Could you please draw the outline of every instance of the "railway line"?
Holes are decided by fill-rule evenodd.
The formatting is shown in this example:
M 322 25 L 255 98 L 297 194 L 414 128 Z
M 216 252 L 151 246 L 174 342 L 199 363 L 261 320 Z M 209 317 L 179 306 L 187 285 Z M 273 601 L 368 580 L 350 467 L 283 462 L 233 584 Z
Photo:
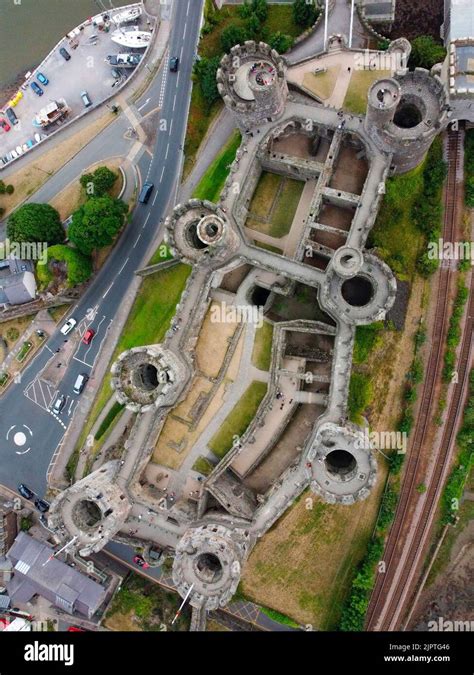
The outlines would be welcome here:
M 413 592 L 413 584 L 422 553 L 428 541 L 428 537 L 449 468 L 471 364 L 474 305 L 474 294 L 471 282 L 467 317 L 458 364 L 458 379 L 452 394 L 440 444 L 434 444 L 427 477 L 422 472 L 422 459 L 426 454 L 428 437 L 437 402 L 436 391 L 443 369 L 443 356 L 449 321 L 449 302 L 450 290 L 455 269 L 449 262 L 440 269 L 438 295 L 431 345 L 418 415 L 410 451 L 407 461 L 397 510 L 384 551 L 385 573 L 378 575 L 367 613 L 366 631 L 392 631 L 400 628 L 404 606 Z M 459 175 L 463 132 L 448 131 L 448 172 L 446 184 L 443 236 L 445 242 L 455 240 L 458 217 Z M 426 483 L 427 489 L 422 498 L 415 489 L 420 482 Z

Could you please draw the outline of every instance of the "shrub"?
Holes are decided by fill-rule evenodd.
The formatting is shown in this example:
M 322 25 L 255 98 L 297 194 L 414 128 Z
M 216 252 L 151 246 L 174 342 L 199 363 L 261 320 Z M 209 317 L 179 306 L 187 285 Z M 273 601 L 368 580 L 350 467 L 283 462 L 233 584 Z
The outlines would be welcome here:
M 44 265 L 37 263 L 37 274 L 39 279 L 43 285 L 48 285 L 52 278 L 49 266 L 49 262 L 56 261 L 65 263 L 67 268 L 67 278 L 68 286 L 72 287 L 83 283 L 89 279 L 93 271 L 91 259 L 76 249 L 63 245 L 57 245 L 48 248 L 47 253 L 47 257 L 48 263 Z
M 248 31 L 244 28 L 239 26 L 231 25 L 222 31 L 221 38 L 221 45 L 224 52 L 228 53 L 232 47 L 238 44 L 242 44 L 249 38 Z
M 315 5 L 315 3 L 308 3 L 307 0 L 295 0 L 293 4 L 293 14 L 295 23 L 306 28 L 314 24 L 319 14 L 319 10 Z
M 9 195 L 13 194 L 15 188 L 14 187 L 12 184 L 8 184 L 5 189 L 6 193 Z
M 409 61 L 409 66 L 413 69 L 417 67 L 425 68 L 429 70 L 436 64 L 444 61 L 446 55 L 446 51 L 442 45 L 438 43 L 429 35 L 421 35 L 412 40 L 412 50 Z
M 58 212 L 53 207 L 48 204 L 34 203 L 26 203 L 21 206 L 14 212 L 10 215 L 7 226 L 7 235 L 10 240 L 17 242 L 45 242 L 51 245 L 62 243 L 65 237 L 65 233 Z
M 294 42 L 294 37 L 278 32 L 271 35 L 268 41 L 268 43 L 271 47 L 277 51 L 282 54 L 289 50 L 293 46 Z
M 107 167 L 105 166 L 100 166 L 91 174 L 85 174 L 81 176 L 80 183 L 89 197 L 99 197 L 108 193 L 112 188 L 117 180 L 118 175 Z
M 107 196 L 102 197 L 93 197 L 72 214 L 72 221 L 68 231 L 70 241 L 75 244 L 81 253 L 89 255 L 96 249 L 104 247 L 111 244 L 123 225 L 128 206 L 121 201 Z
M 194 72 L 200 87 L 203 96 L 206 102 L 209 106 L 220 97 L 217 86 L 216 76 L 220 61 L 220 57 L 219 56 L 212 58 L 203 58 L 195 64 Z
M 361 416 L 372 400 L 372 387 L 369 377 L 363 374 L 353 372 L 350 379 L 348 405 L 349 411 L 349 415 L 352 421 L 356 422 L 360 421 Z

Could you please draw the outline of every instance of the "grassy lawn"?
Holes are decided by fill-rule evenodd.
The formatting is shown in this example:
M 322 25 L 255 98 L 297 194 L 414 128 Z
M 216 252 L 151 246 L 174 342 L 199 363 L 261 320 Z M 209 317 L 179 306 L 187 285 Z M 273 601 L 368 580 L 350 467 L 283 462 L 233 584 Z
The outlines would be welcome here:
M 258 247 L 269 251 L 273 253 L 279 254 L 282 255 L 283 253 L 283 249 L 277 247 L 267 243 L 254 240 L 253 244 Z
M 66 304 L 51 308 L 48 311 L 52 318 L 56 323 L 58 323 L 66 313 L 70 307 L 70 305 Z
M 273 325 L 267 321 L 264 321 L 263 325 L 257 329 L 252 357 L 252 362 L 255 367 L 261 370 L 268 371 L 270 370 L 271 360 L 271 353 L 273 337 Z
M 195 471 L 199 472 L 205 476 L 209 476 L 214 468 L 214 466 L 207 458 L 203 456 L 199 456 L 195 462 L 192 468 Z
M 370 243 L 377 247 L 379 256 L 385 260 L 400 280 L 411 280 L 416 268 L 416 262 L 420 252 L 424 246 L 425 237 L 413 221 L 411 214 L 413 206 L 423 191 L 423 171 L 424 163 L 423 163 L 408 173 L 390 178 L 386 184 L 386 192 L 374 227 L 370 235 Z
M 250 599 L 285 615 L 302 624 L 311 624 L 315 630 L 334 630 L 337 625 L 344 601 L 349 590 L 355 567 L 362 558 L 373 529 L 379 506 L 380 493 L 384 482 L 381 477 L 376 488 L 369 498 L 350 507 L 325 504 L 309 491 L 304 494 L 257 543 L 244 568 L 242 580 L 242 591 Z
M 193 194 L 193 198 L 208 200 L 212 202 L 218 202 L 219 197 L 229 173 L 230 167 L 235 158 L 238 149 L 241 143 L 241 134 L 236 130 L 220 153 L 209 167 L 196 187 Z
M 209 128 L 214 120 L 222 110 L 224 105 L 222 101 L 218 100 L 209 106 L 203 96 L 199 85 L 195 83 L 193 87 L 185 142 L 184 148 L 185 160 L 183 170 L 183 181 L 187 178 L 192 170 L 201 144 Z
M 329 98 L 332 94 L 339 75 L 339 72 L 341 67 L 340 64 L 328 67 L 327 71 L 323 73 L 308 73 L 304 75 L 303 82 L 303 86 L 308 90 L 320 98 L 325 99 Z
M 111 360 L 110 366 L 120 353 L 132 347 L 160 343 L 164 337 L 173 317 L 191 269 L 188 265 L 179 264 L 171 268 L 146 277 L 141 286 Z M 105 405 L 112 395 L 110 383 L 111 377 L 109 368 L 95 399 L 86 424 L 76 446 L 75 454 L 82 447 L 90 431 Z M 95 452 L 93 447 L 90 452 Z
M 234 436 L 242 436 L 253 419 L 261 402 L 266 394 L 267 388 L 266 383 L 254 381 L 248 388 L 224 422 L 219 430 L 214 436 L 209 443 L 209 447 L 218 458 L 222 459 L 232 447 L 234 440 Z
M 246 224 L 249 228 L 277 238 L 284 236 L 289 233 L 304 187 L 304 182 L 286 178 L 282 176 L 268 172 L 263 171 L 249 207 L 249 218 Z
M 390 77 L 390 71 L 354 70 L 349 85 L 343 105 L 344 109 L 355 114 L 365 114 L 367 106 L 367 93 L 369 88 L 373 82 L 384 77 Z

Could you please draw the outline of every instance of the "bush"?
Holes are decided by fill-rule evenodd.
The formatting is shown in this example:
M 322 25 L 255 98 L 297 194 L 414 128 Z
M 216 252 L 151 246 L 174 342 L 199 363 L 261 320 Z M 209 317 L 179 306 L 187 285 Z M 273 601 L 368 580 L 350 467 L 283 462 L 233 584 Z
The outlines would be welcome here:
M 363 374 L 353 372 L 350 379 L 348 403 L 349 413 L 350 419 L 354 422 L 360 421 L 361 416 L 372 400 L 372 387 L 369 377 Z
M 128 209 L 127 205 L 120 200 L 113 199 L 107 195 L 102 197 L 92 197 L 72 215 L 72 221 L 68 231 L 70 241 L 75 244 L 81 253 L 89 255 L 95 250 L 112 244 L 115 237 L 123 226 L 125 215 Z
M 474 130 L 472 129 L 466 130 L 464 155 L 465 159 L 465 197 L 466 205 L 471 208 L 474 208 Z
M 415 358 L 411 366 L 410 370 L 408 374 L 408 379 L 415 384 L 421 383 L 423 379 L 423 364 L 419 358 Z
M 65 232 L 60 219 L 59 214 L 53 207 L 48 204 L 26 203 L 19 207 L 15 212 L 10 215 L 7 226 L 7 235 L 10 240 L 17 242 L 46 242 L 49 246 L 63 242 L 65 238 Z
M 6 186 L 3 180 L 0 180 L 0 194 L 5 194 L 6 190 Z
M 220 97 L 217 86 L 216 76 L 220 61 L 220 57 L 211 58 L 203 58 L 195 64 L 194 72 L 200 87 L 203 96 L 206 102 L 209 106 Z
M 293 46 L 294 42 L 294 38 L 281 32 L 277 32 L 270 36 L 268 43 L 271 47 L 281 54 L 282 54 L 289 50 Z
M 47 249 L 47 262 L 45 265 L 37 264 L 37 274 L 40 281 L 44 286 L 48 285 L 52 278 L 49 266 L 50 262 L 56 261 L 65 263 L 67 268 L 67 278 L 68 286 L 72 287 L 85 282 L 91 277 L 93 271 L 92 262 L 90 258 L 79 251 L 65 245 L 55 245 Z
M 394 518 L 398 500 L 398 494 L 390 483 L 389 483 L 382 497 L 381 506 L 377 523 L 377 528 L 381 533 L 385 533 L 392 522 Z
M 382 339 L 382 333 L 384 326 L 383 322 L 376 322 L 366 326 L 358 326 L 356 330 L 354 349 L 354 363 L 359 364 L 364 363 L 367 359 L 369 355 L 380 343 Z
M 249 35 L 247 30 L 245 28 L 233 25 L 231 25 L 224 29 L 221 35 L 221 45 L 224 52 L 228 53 L 232 47 L 238 44 L 242 44 L 249 39 Z
M 85 174 L 81 176 L 80 181 L 81 186 L 83 187 L 88 197 L 99 197 L 108 193 L 112 188 L 117 180 L 118 175 L 105 166 L 100 166 L 91 174 Z
M 9 195 L 13 194 L 15 188 L 14 187 L 12 184 L 8 184 L 5 189 L 6 193 Z
M 418 67 L 430 70 L 435 64 L 440 63 L 445 60 L 446 52 L 444 47 L 438 43 L 429 35 L 422 35 L 412 40 L 412 50 L 409 61 L 409 65 L 411 69 Z

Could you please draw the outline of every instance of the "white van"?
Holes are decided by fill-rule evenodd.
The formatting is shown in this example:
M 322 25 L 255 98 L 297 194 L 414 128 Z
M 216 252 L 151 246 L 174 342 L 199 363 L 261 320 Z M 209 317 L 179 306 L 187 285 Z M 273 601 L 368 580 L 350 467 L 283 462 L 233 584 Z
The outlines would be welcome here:
M 90 377 L 86 374 L 80 374 L 77 378 L 74 385 L 73 389 L 74 393 L 78 395 L 81 394 L 89 378 Z

